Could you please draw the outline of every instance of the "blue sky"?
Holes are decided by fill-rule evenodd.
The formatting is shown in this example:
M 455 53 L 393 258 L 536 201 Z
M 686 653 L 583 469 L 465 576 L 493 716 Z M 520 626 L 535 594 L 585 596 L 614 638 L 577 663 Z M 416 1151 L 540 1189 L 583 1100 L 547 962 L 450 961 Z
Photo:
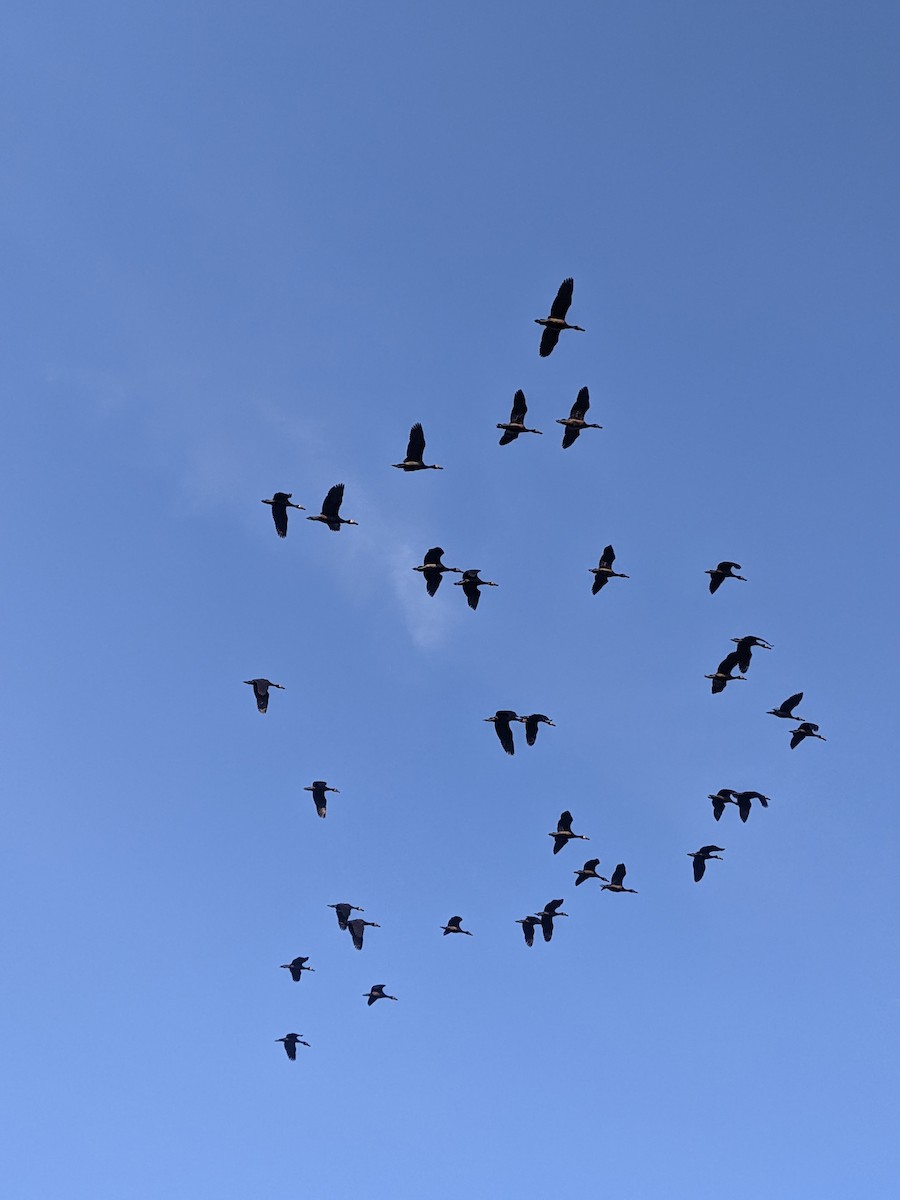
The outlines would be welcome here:
M 138 10 L 111 3 L 14 5 L 3 22 L 3 311 L 6 812 L 2 845 L 5 1178 L 14 1197 L 358 1196 L 546 1198 L 589 1184 L 646 1198 L 889 1196 L 896 1178 L 897 1045 L 896 599 L 897 62 L 900 17 L 889 3 L 601 3 L 485 5 L 169 4 Z M 295 512 L 283 543 L 259 499 L 285 489 L 312 513 L 339 479 L 357 527 L 334 535 Z M 498 581 L 473 615 L 448 583 L 431 600 L 412 568 L 437 543 L 449 562 Z M 482 719 L 500 708 L 547 712 L 557 724 L 509 760 Z M 713 698 L 705 680 L 737 635 L 768 638 L 744 682 Z M 535 324 L 570 273 L 578 325 L 544 361 Z M 789 726 L 764 714 L 795 690 L 828 740 L 788 750 Z M 573 869 L 597 854 L 604 872 L 625 860 L 636 897 L 573 888 Z M 557 895 L 567 900 L 553 943 L 527 950 L 514 921 Z M 585 384 L 602 428 L 562 452 L 557 424 Z M 770 809 L 713 821 L 707 794 L 724 786 L 766 792 Z M 357 954 L 326 905 L 342 899 L 380 923 Z M 394 472 L 418 419 L 442 472 Z M 542 436 L 496 445 L 518 387 Z M 591 597 L 589 569 L 610 541 L 629 576 Z M 547 834 L 566 807 L 591 840 L 552 856 Z M 748 580 L 709 596 L 704 570 L 723 558 L 739 561 Z M 261 719 L 242 680 L 259 674 L 285 684 Z M 695 887 L 686 853 L 709 841 L 727 848 Z M 317 777 L 341 788 L 322 823 L 303 787 Z M 313 1044 L 291 1065 L 274 1039 L 292 1029 Z M 295 986 L 277 964 L 304 953 L 317 971 Z M 367 1008 L 361 994 L 380 981 L 401 1001 Z M 457 912 L 475 937 L 443 939 L 439 926 Z

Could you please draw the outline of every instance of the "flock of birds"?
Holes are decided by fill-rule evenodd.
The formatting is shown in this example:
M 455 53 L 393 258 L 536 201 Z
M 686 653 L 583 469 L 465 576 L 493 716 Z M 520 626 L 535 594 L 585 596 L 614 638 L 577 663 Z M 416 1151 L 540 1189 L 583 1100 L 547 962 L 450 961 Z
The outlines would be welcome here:
M 423 576 L 428 596 L 435 597 L 445 574 L 460 574 L 455 586 L 461 587 L 470 609 L 477 610 L 481 588 L 499 586 L 480 577 L 480 570 L 446 566 L 442 546 L 428 548 L 421 564 L 412 568 Z M 725 655 L 713 674 L 707 674 L 713 695 L 723 692 L 729 683 L 746 679 L 754 649 L 773 650 L 772 645 L 756 635 L 734 637 L 735 648 Z M 539 713 L 520 715 L 511 709 L 500 709 L 484 720 L 491 724 L 506 755 L 515 755 L 514 724 L 524 724 L 526 745 L 535 746 L 540 725 L 556 726 L 549 716 Z M 563 330 L 585 331 L 566 321 L 574 290 L 573 278 L 562 282 L 547 317 L 535 319 L 543 328 L 539 352 L 544 359 L 552 353 Z M 741 822 L 747 822 L 754 801 L 766 809 L 771 799 L 758 791 L 723 788 L 710 796 L 714 819 L 719 822 L 728 804 L 736 805 Z M 545 943 L 552 940 L 555 919 L 569 916 L 562 910 L 563 898 L 549 900 L 540 910 L 518 919 L 527 947 L 533 947 L 536 927 L 540 926 Z M 590 858 L 574 873 L 576 887 L 594 879 L 604 892 L 637 894 L 636 889 L 625 886 L 626 864 L 618 863 L 608 878 L 598 873 L 600 858 Z M 809 737 L 824 741 L 818 725 L 794 714 L 804 695 L 798 691 L 767 714 L 797 723 L 791 734 L 790 746 L 792 750 Z M 590 403 L 588 387 L 582 387 L 568 416 L 557 420 L 564 428 L 562 448 L 570 448 L 584 429 L 603 427 L 585 421 Z M 360 907 L 344 902 L 329 905 L 336 913 L 339 929 L 348 932 L 357 951 L 363 949 L 366 928 L 380 928 L 379 923 L 352 915 L 365 911 Z M 392 466 L 407 473 L 425 470 L 442 470 L 441 465 L 424 463 L 426 441 L 422 424 L 412 425 L 404 460 Z M 345 492 L 341 482 L 328 489 L 319 514 L 307 518 L 327 525 L 332 532 L 357 522 L 339 515 Z M 503 431 L 499 445 L 508 445 L 525 433 L 542 433 L 525 425 L 527 406 L 523 390 L 516 390 L 509 420 L 496 426 Z M 593 577 L 592 594 L 596 595 L 612 579 L 630 578 L 614 569 L 616 558 L 612 544 L 605 547 L 596 566 L 589 569 Z M 276 492 L 262 503 L 270 506 L 277 535 L 284 539 L 288 532 L 288 509 L 306 510 L 292 502 L 292 493 Z M 552 854 L 558 855 L 571 841 L 590 840 L 586 834 L 573 832 L 573 814 L 567 810 L 561 813 L 556 828 L 547 835 L 553 839 Z M 740 563 L 724 560 L 709 570 L 709 593 L 714 594 L 728 578 L 746 582 Z M 702 881 L 709 860 L 720 860 L 725 848 L 709 843 L 690 853 L 694 882 Z M 263 677 L 243 681 L 252 687 L 258 711 L 266 714 L 270 688 L 283 689 L 283 685 Z M 327 816 L 327 793 L 340 794 L 324 780 L 315 780 L 303 790 L 310 791 L 319 817 Z M 307 965 L 310 956 L 298 956 L 282 966 L 296 983 L 315 969 Z M 279 1038 L 289 1059 L 296 1060 L 297 1045 L 310 1045 L 294 1032 Z M 397 1001 L 380 982 L 363 994 L 369 1006 L 382 999 Z M 462 917 L 454 914 L 442 928 L 444 935 L 473 935 L 462 927 Z

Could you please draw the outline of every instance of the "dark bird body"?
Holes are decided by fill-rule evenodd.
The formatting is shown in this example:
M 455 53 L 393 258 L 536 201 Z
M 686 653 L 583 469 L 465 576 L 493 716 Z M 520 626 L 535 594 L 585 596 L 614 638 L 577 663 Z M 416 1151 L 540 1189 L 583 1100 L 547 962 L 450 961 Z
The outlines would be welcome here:
M 599 561 L 598 567 L 589 569 L 591 573 L 595 576 L 592 587 L 592 594 L 596 595 L 605 585 L 609 579 L 615 577 L 626 579 L 630 576 L 613 571 L 613 565 L 615 561 L 615 554 L 612 545 L 608 545 L 604 549 Z
M 279 537 L 286 538 L 288 529 L 288 508 L 293 508 L 304 511 L 303 506 L 291 503 L 291 493 L 275 492 L 271 500 L 263 500 L 262 503 L 270 505 L 275 526 Z
M 284 686 L 263 678 L 252 679 L 242 682 L 253 687 L 255 697 L 258 710 L 260 713 L 265 714 L 267 710 L 269 695 L 269 689 L 273 687 L 284 691 Z
M 704 676 L 712 681 L 711 690 L 713 695 L 723 691 L 728 683 L 745 679 L 742 674 L 732 675 L 731 672 L 738 662 L 739 652 L 736 650 L 728 653 L 718 666 L 714 674 Z
M 541 918 L 535 915 L 531 915 L 523 919 L 517 919 L 516 923 L 521 924 L 525 942 L 528 947 L 532 947 L 534 939 L 534 930 L 536 925 L 540 924 Z
M 306 519 L 325 523 L 331 531 L 339 532 L 342 525 L 358 525 L 357 521 L 340 517 L 340 509 L 344 494 L 344 483 L 339 483 L 330 488 L 323 502 L 321 514 L 311 515 Z
M 804 693 L 802 691 L 787 698 L 778 708 L 768 711 L 767 715 L 773 715 L 785 719 L 802 722 L 803 718 L 794 714 L 793 709 L 802 701 Z
M 574 872 L 576 876 L 575 886 L 577 887 L 589 879 L 596 879 L 603 882 L 610 882 L 607 878 L 599 875 L 596 869 L 600 862 L 599 858 L 594 858 L 585 862 L 582 868 Z
M 827 740 L 817 732 L 819 728 L 818 724 L 806 721 L 800 724 L 792 733 L 790 747 L 792 749 L 796 748 L 801 742 L 807 738 L 817 738 L 824 741 Z
M 327 802 L 326 792 L 330 792 L 339 794 L 339 789 L 328 786 L 326 782 L 321 780 L 316 780 L 310 785 L 304 788 L 304 790 L 311 792 L 316 808 L 317 813 L 320 818 L 326 818 Z
M 755 791 L 748 791 L 738 792 L 728 788 L 724 788 L 708 797 L 712 802 L 714 818 L 718 821 L 721 817 L 727 803 L 734 803 L 738 808 L 741 821 L 745 823 L 749 816 L 753 800 L 757 799 L 762 807 L 768 807 L 769 798 Z
M 637 894 L 636 890 L 624 886 L 623 883 L 626 873 L 626 867 L 624 863 L 620 863 L 615 868 L 609 882 L 601 885 L 601 890 L 608 890 L 621 893 L 625 892 Z
M 716 568 L 705 572 L 710 576 L 709 590 L 711 594 L 715 593 L 725 579 L 730 578 L 746 581 L 744 577 L 734 574 L 733 571 L 742 569 L 739 563 L 727 561 L 723 561 L 718 564 Z
M 498 710 L 493 717 L 485 718 L 486 722 L 493 723 L 498 738 L 505 752 L 509 755 L 514 755 L 515 751 L 511 723 L 520 721 L 524 722 L 524 718 L 520 717 L 512 710 Z
M 554 838 L 553 853 L 557 854 L 570 840 L 578 839 L 583 840 L 590 840 L 588 836 L 573 833 L 571 827 L 573 818 L 571 813 L 567 810 L 560 815 L 556 832 L 548 835 Z
M 444 553 L 443 547 L 434 547 L 426 551 L 422 565 L 412 568 L 417 572 L 422 573 L 425 579 L 427 592 L 430 597 L 435 595 L 441 583 L 443 573 L 462 573 L 461 569 L 445 566 L 441 560 Z
M 480 580 L 478 569 L 470 569 L 462 572 L 462 577 L 460 581 L 455 581 L 453 586 L 462 586 L 469 607 L 473 610 L 477 609 L 480 597 L 480 588 L 486 586 L 494 587 L 498 586 L 495 582 Z
M 573 278 L 569 277 L 563 281 L 552 304 L 549 316 L 545 318 L 535 319 L 535 323 L 544 326 L 539 351 L 541 357 L 548 357 L 556 346 L 561 330 L 567 330 L 585 331 L 580 326 L 568 324 L 565 319 L 572 301 L 574 286 Z
M 314 973 L 315 969 L 305 966 L 308 961 L 309 956 L 297 956 L 289 963 L 280 965 L 282 969 L 288 969 L 294 982 L 299 982 L 303 971 L 310 971 Z
M 444 936 L 451 934 L 464 934 L 468 936 L 472 936 L 470 931 L 461 930 L 461 916 L 457 915 L 450 918 L 446 926 L 442 927 Z
M 583 419 L 590 406 L 589 391 L 587 387 L 582 387 L 579 391 L 568 418 L 557 419 L 556 423 L 562 424 L 565 428 L 562 443 L 562 448 L 568 448 L 576 441 L 583 429 L 593 428 L 602 429 L 602 425 L 589 423 Z
M 700 848 L 697 852 L 687 852 L 693 861 L 693 873 L 694 881 L 698 882 L 702 879 L 705 872 L 706 862 L 710 859 L 721 859 L 721 854 L 715 851 L 724 852 L 724 848 L 712 845 L 708 845 Z
M 354 947 L 358 950 L 363 949 L 364 930 L 366 926 L 377 927 L 381 927 L 378 923 L 367 921 L 361 918 L 356 918 L 347 922 L 347 928 L 351 934 Z
M 426 443 L 423 428 L 419 422 L 411 426 L 405 460 L 401 463 L 393 464 L 393 466 L 406 472 L 412 472 L 427 469 L 443 469 L 442 467 L 432 464 L 424 464 L 423 457 Z
M 394 996 L 386 994 L 384 990 L 386 985 L 382 984 L 374 984 L 368 993 L 363 994 L 367 999 L 368 1006 L 372 1005 L 378 1000 L 383 999 L 387 999 L 396 1001 L 398 998 Z
M 774 649 L 768 642 L 755 636 L 746 636 L 744 637 L 731 639 L 736 645 L 737 663 L 739 671 L 746 672 L 750 665 L 753 648 L 761 648 L 769 650 Z
M 536 741 L 540 724 L 545 724 L 555 728 L 555 724 L 550 718 L 543 714 L 535 713 L 518 719 L 524 721 L 525 727 L 526 741 L 529 746 L 533 746 Z
M 552 938 L 553 934 L 553 921 L 558 917 L 566 917 L 569 915 L 564 912 L 560 911 L 560 906 L 564 903 L 564 899 L 556 899 L 547 903 L 544 908 L 540 913 L 535 915 L 540 922 L 545 942 L 549 942 Z
M 527 405 L 523 390 L 517 390 L 514 396 L 510 417 L 508 423 L 498 423 L 496 427 L 504 431 L 499 441 L 499 445 L 506 445 L 516 440 L 520 434 L 525 433 L 541 434 L 541 431 L 524 426 L 524 419 L 527 413 Z
M 301 1039 L 301 1036 L 295 1033 L 290 1033 L 283 1037 L 275 1040 L 283 1043 L 288 1058 L 292 1061 L 296 1061 L 297 1045 L 303 1045 L 309 1047 L 309 1043 Z
M 335 910 L 339 926 L 342 931 L 348 929 L 348 922 L 352 911 L 364 912 L 363 908 L 357 906 L 353 906 L 348 903 L 342 902 L 340 903 L 327 905 Z

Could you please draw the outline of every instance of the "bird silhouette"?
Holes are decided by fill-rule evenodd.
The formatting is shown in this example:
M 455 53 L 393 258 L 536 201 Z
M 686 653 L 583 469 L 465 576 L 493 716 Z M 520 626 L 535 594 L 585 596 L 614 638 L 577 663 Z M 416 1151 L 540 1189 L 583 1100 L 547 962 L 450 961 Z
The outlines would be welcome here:
M 317 813 L 320 818 L 326 818 L 327 799 L 326 794 L 328 791 L 339 795 L 339 789 L 328 786 L 326 782 L 322 780 L 316 780 L 310 785 L 304 788 L 304 790 L 311 792 L 316 808 Z
M 310 1044 L 302 1039 L 300 1035 L 296 1033 L 289 1033 L 283 1037 L 275 1040 L 284 1044 L 284 1048 L 288 1058 L 292 1061 L 296 1061 L 297 1044 L 309 1047 Z
M 329 907 L 335 909 L 339 927 L 342 931 L 348 929 L 348 922 L 352 911 L 364 912 L 363 908 L 357 906 L 353 906 L 348 903 L 343 902 L 335 904 L 330 904 Z
M 804 693 L 801 691 L 787 698 L 778 708 L 768 711 L 767 715 L 772 715 L 793 721 L 801 721 L 804 719 L 798 716 L 793 713 L 793 709 L 802 701 Z
M 801 723 L 798 728 L 792 731 L 790 746 L 791 750 L 795 748 L 806 738 L 817 738 L 824 741 L 826 740 L 823 736 L 818 733 L 819 725 L 814 723 L 806 721 Z
M 534 930 L 536 925 L 540 924 L 541 918 L 535 915 L 531 915 L 523 919 L 517 919 L 516 923 L 521 924 L 525 942 L 528 947 L 532 947 L 534 939 Z
M 272 498 L 260 502 L 271 506 L 274 524 L 279 537 L 286 538 L 288 529 L 288 508 L 294 508 L 305 512 L 304 507 L 290 502 L 292 493 L 275 492 Z
M 284 691 L 284 686 L 263 678 L 256 678 L 242 682 L 253 687 L 255 697 L 258 711 L 264 715 L 267 711 L 269 695 L 268 697 L 269 688 L 273 687 Z
M 424 464 L 423 457 L 426 443 L 423 428 L 419 422 L 411 426 L 405 460 L 401 463 L 391 465 L 406 472 L 412 472 L 427 469 L 444 469 L 434 464 Z
M 485 718 L 485 722 L 493 723 L 498 738 L 505 752 L 509 755 L 514 755 L 515 749 L 511 726 L 511 722 L 524 722 L 524 718 L 519 716 L 513 710 L 498 710 L 493 717 Z
M 498 587 L 497 583 L 480 579 L 479 574 L 479 569 L 470 569 L 462 572 L 462 579 L 454 582 L 454 586 L 462 586 L 469 607 L 473 610 L 477 609 L 480 597 L 480 588 L 485 586 Z
M 441 583 L 443 573 L 462 573 L 461 569 L 445 566 L 441 561 L 444 551 L 442 547 L 434 547 L 426 551 L 422 565 L 412 568 L 417 572 L 422 573 L 425 579 L 427 592 L 430 597 L 435 595 Z
M 504 431 L 499 441 L 499 445 L 506 445 L 516 440 L 521 433 L 531 433 L 540 435 L 542 431 L 531 428 L 527 428 L 524 424 L 524 419 L 527 413 L 527 406 L 524 392 L 518 389 L 514 396 L 510 417 L 508 423 L 498 423 L 496 427 Z
M 314 973 L 315 969 L 304 965 L 308 962 L 309 956 L 297 956 L 289 963 L 280 965 L 282 969 L 288 969 L 294 982 L 299 982 L 303 971 L 310 971 Z
M 549 942 L 552 938 L 553 934 L 553 921 L 558 917 L 568 917 L 567 913 L 560 911 L 560 906 L 564 903 L 564 899 L 556 899 L 547 903 L 542 911 L 535 915 L 540 922 L 545 942 Z
M 730 639 L 736 643 L 737 663 L 740 672 L 746 672 L 749 668 L 753 648 L 774 649 L 771 645 L 763 639 L 753 636 Z
M 585 835 L 572 833 L 571 827 L 573 818 L 571 813 L 567 810 L 560 815 L 556 832 L 548 835 L 554 838 L 553 855 L 557 854 L 569 841 L 574 839 L 591 840 Z
M 612 545 L 608 545 L 604 549 L 599 561 L 598 567 L 588 569 L 595 576 L 592 586 L 592 594 L 596 595 L 605 585 L 609 579 L 615 577 L 626 579 L 630 576 L 613 571 L 613 565 L 615 561 L 615 555 Z
M 536 741 L 540 724 L 545 724 L 555 728 L 555 724 L 550 718 L 543 714 L 537 713 L 518 718 L 524 722 L 525 726 L 526 741 L 529 746 L 534 745 Z
M 584 417 L 590 406 L 589 391 L 587 387 L 582 387 L 578 393 L 576 400 L 573 404 L 568 418 L 557 419 L 556 423 L 565 426 L 562 442 L 562 448 L 568 448 L 576 441 L 583 429 L 591 428 L 602 429 L 602 425 L 585 422 Z
M 442 927 L 444 936 L 451 934 L 464 934 L 472 937 L 471 931 L 466 931 L 461 928 L 461 916 L 456 915 L 450 918 L 446 926 Z
M 704 677 L 712 681 L 711 690 L 712 694 L 717 694 L 723 691 L 729 682 L 746 679 L 742 674 L 734 675 L 730 674 L 738 661 L 739 651 L 735 650 L 728 653 L 719 665 L 715 673 Z
M 636 889 L 627 888 L 622 884 L 626 874 L 626 867 L 624 863 L 620 863 L 615 868 L 609 882 L 601 885 L 601 890 L 608 890 L 612 892 L 622 893 L 626 892 L 630 893 L 637 894 Z
M 577 887 L 589 879 L 595 879 L 605 882 L 609 882 L 608 878 L 599 875 L 596 869 L 600 862 L 600 858 L 592 858 L 584 863 L 582 868 L 574 872 L 576 875 L 575 886 Z
M 741 565 L 737 563 L 728 561 L 723 561 L 718 564 L 716 568 L 705 572 L 710 576 L 709 588 L 710 594 L 715 593 L 725 579 L 730 578 L 746 581 L 745 577 L 732 573 L 736 570 L 741 570 Z
M 347 922 L 347 928 L 351 934 L 354 947 L 358 950 L 363 949 L 364 930 L 366 926 L 381 928 L 378 923 L 367 921 L 361 918 L 356 918 Z
M 725 804 L 732 803 L 738 808 L 741 821 L 745 823 L 749 816 L 753 799 L 758 800 L 762 807 L 768 807 L 769 798 L 755 791 L 747 791 L 739 792 L 724 787 L 715 794 L 710 794 L 708 798 L 712 801 L 714 818 L 718 821 L 723 813 Z
M 705 872 L 706 862 L 710 859 L 720 859 L 721 855 L 713 852 L 718 851 L 724 852 L 724 848 L 712 845 L 702 846 L 697 852 L 687 852 L 693 861 L 693 871 L 694 881 L 698 882 L 702 879 Z
M 386 984 L 376 984 L 371 987 L 369 992 L 362 995 L 368 998 L 368 1006 L 373 1005 L 377 1000 L 386 999 L 397 1001 L 398 997 L 386 994 L 384 990 Z
M 580 326 L 567 324 L 565 318 L 572 301 L 574 286 L 574 280 L 570 277 L 563 281 L 551 306 L 549 317 L 536 319 L 534 322 L 544 326 L 539 351 L 541 357 L 548 357 L 556 345 L 561 331 L 566 329 L 580 331 L 586 331 Z
M 326 524 L 331 531 L 339 532 L 342 525 L 358 525 L 357 521 L 341 517 L 339 511 L 343 500 L 345 484 L 339 483 L 330 488 L 322 504 L 322 510 L 320 514 L 307 516 L 308 520 L 317 521 Z

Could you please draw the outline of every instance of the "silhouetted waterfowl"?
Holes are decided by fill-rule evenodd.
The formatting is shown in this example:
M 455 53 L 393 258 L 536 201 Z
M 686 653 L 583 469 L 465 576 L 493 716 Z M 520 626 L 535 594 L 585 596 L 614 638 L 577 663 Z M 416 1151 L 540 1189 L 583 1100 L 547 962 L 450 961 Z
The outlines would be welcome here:
M 493 723 L 498 738 L 503 748 L 508 755 L 513 755 L 515 750 L 511 726 L 511 722 L 516 721 L 524 722 L 524 718 L 519 716 L 513 710 L 497 710 L 494 716 L 483 719 L 487 722 Z
M 523 422 L 527 411 L 527 406 L 523 390 L 517 390 L 514 396 L 513 403 L 508 423 L 498 423 L 496 427 L 504 431 L 499 441 L 499 445 L 506 445 L 512 442 L 522 433 L 541 434 L 542 431 L 526 427 Z
M 802 721 L 802 718 L 794 714 L 792 710 L 802 701 L 804 693 L 802 691 L 787 698 L 778 708 L 768 711 L 767 715 L 772 715 L 794 721 Z
M 424 464 L 423 457 L 425 446 L 425 438 L 423 428 L 419 422 L 411 426 L 405 461 L 398 464 L 393 464 L 393 466 L 406 472 L 418 471 L 425 469 L 444 469 L 434 464 Z
M 735 562 L 723 561 L 718 564 L 716 568 L 705 572 L 710 576 L 709 590 L 711 594 L 715 592 L 726 578 L 731 578 L 746 581 L 745 577 L 739 575 L 735 575 L 732 571 L 741 569 L 741 565 Z
M 525 940 L 527 946 L 533 947 L 534 933 L 535 926 L 539 924 L 541 919 L 540 916 L 532 915 L 522 919 L 517 919 L 516 923 L 522 924 L 522 929 Z
M 545 724 L 555 728 L 555 724 L 550 718 L 543 714 L 538 713 L 534 713 L 519 719 L 524 721 L 525 725 L 526 742 L 530 746 L 535 744 L 538 733 L 539 724 Z
M 303 789 L 311 792 L 316 807 L 317 813 L 320 818 L 326 818 L 326 813 L 327 801 L 326 794 L 328 791 L 339 795 L 339 789 L 328 786 L 326 782 L 321 780 L 317 780 Z
M 811 722 L 802 722 L 800 726 L 792 732 L 790 748 L 794 750 L 805 738 L 817 738 L 820 740 L 826 740 L 823 736 L 818 733 L 819 725 Z
M 540 922 L 545 942 L 549 942 L 552 938 L 553 932 L 553 922 L 555 918 L 569 916 L 564 912 L 560 911 L 560 906 L 564 903 L 564 899 L 556 899 L 547 903 L 541 913 L 535 914 Z
M 495 582 L 480 580 L 479 575 L 479 569 L 470 569 L 462 572 L 462 579 L 454 582 L 454 586 L 462 586 L 469 608 L 476 610 L 480 597 L 479 588 L 485 586 L 498 586 Z
M 724 851 L 724 848 L 712 845 L 708 845 L 700 848 L 697 852 L 687 852 L 693 861 L 693 874 L 695 882 L 699 882 L 702 878 L 705 872 L 706 862 L 710 859 L 720 859 L 721 855 L 713 852 L 718 851 Z
M 564 419 L 557 419 L 556 423 L 564 425 L 565 429 L 562 444 L 562 448 L 568 448 L 576 441 L 583 429 L 591 428 L 602 429 L 602 425 L 585 422 L 584 417 L 590 406 L 589 391 L 587 387 L 582 387 L 578 393 L 576 400 L 571 409 L 569 417 Z
M 755 791 L 748 791 L 738 792 L 728 788 L 724 788 L 714 795 L 710 794 L 708 798 L 712 801 L 714 818 L 719 821 L 726 803 L 734 803 L 738 808 L 741 821 L 745 823 L 749 816 L 753 799 L 758 800 L 762 807 L 768 807 L 769 797 Z
M 462 917 L 457 915 L 450 918 L 446 926 L 442 927 L 444 935 L 453 934 L 464 934 L 472 937 L 471 931 L 462 930 L 461 925 Z
M 553 854 L 557 854 L 570 840 L 578 839 L 583 840 L 590 840 L 588 836 L 573 833 L 571 827 L 573 818 L 571 813 L 567 810 L 560 815 L 556 832 L 548 835 L 554 838 Z
M 729 803 L 737 803 L 734 799 L 735 794 L 732 789 L 722 788 L 715 794 L 709 794 L 708 797 L 712 803 L 714 819 L 719 821 L 724 811 L 725 805 Z
M 443 573 L 462 573 L 461 569 L 445 566 L 441 561 L 444 551 L 442 547 L 433 547 L 426 552 L 422 565 L 414 567 L 413 570 L 423 574 L 425 579 L 428 596 L 434 596 L 439 588 Z
M 309 1043 L 302 1040 L 301 1036 L 296 1033 L 289 1033 L 283 1037 L 275 1040 L 284 1044 L 284 1048 L 288 1058 L 292 1061 L 296 1061 L 296 1048 L 298 1044 L 309 1047 Z
M 772 645 L 762 639 L 755 636 L 747 636 L 739 638 L 730 639 L 737 644 L 737 664 L 740 672 L 746 672 L 749 668 L 753 648 L 763 648 L 769 650 L 773 649 Z
M 623 886 L 623 881 L 626 874 L 626 867 L 624 863 L 620 863 L 615 868 L 609 882 L 601 885 L 601 890 L 609 890 L 615 892 L 625 892 L 637 894 L 635 889 L 628 888 Z
M 253 687 L 255 697 L 258 710 L 261 713 L 266 713 L 268 704 L 268 690 L 272 687 L 284 690 L 284 686 L 263 678 L 252 679 L 242 682 Z
M 722 692 L 729 682 L 746 679 L 742 674 L 732 675 L 731 671 L 737 664 L 739 652 L 736 650 L 728 653 L 719 665 L 714 674 L 704 676 L 712 681 L 711 692 L 715 694 Z
M 347 903 L 342 902 L 335 904 L 330 904 L 329 907 L 335 909 L 340 930 L 346 930 L 348 927 L 348 922 L 352 911 L 362 912 L 366 910 L 357 906 L 353 906 Z
M 292 493 L 275 492 L 272 499 L 260 501 L 271 506 L 272 515 L 278 536 L 285 539 L 288 529 L 288 508 L 294 508 L 305 512 L 304 507 L 290 502 Z
M 310 971 L 314 973 L 316 969 L 305 966 L 308 961 L 309 956 L 297 956 L 289 964 L 281 964 L 281 968 L 290 970 L 293 981 L 300 982 L 302 971 Z
M 357 521 L 340 517 L 339 512 L 343 499 L 345 485 L 341 483 L 335 485 L 330 488 L 322 504 L 321 514 L 308 516 L 307 519 L 324 523 L 333 531 L 340 531 L 342 525 L 358 525 Z
M 377 927 L 381 928 L 378 923 L 367 921 L 361 918 L 357 918 L 347 922 L 347 929 L 350 931 L 354 946 L 357 950 L 361 950 L 363 946 L 364 930 L 366 926 Z
M 591 573 L 595 576 L 592 587 L 592 594 L 597 594 L 612 577 L 629 578 L 628 575 L 616 572 L 612 568 L 615 561 L 615 555 L 612 545 L 608 545 L 604 549 L 599 561 L 598 567 L 589 569 Z
M 389 995 L 385 993 L 384 989 L 386 985 L 382 984 L 376 984 L 371 987 L 369 992 L 362 995 L 368 998 L 368 1006 L 372 1005 L 378 1000 L 382 999 L 397 1000 L 396 996 Z
M 596 869 L 600 862 L 599 858 L 593 858 L 585 862 L 582 868 L 574 872 L 576 876 L 575 886 L 578 886 L 589 879 L 596 879 L 605 882 L 609 882 L 608 878 L 599 875 Z
M 548 357 L 556 345 L 561 331 L 565 329 L 580 331 L 586 331 L 580 326 L 567 324 L 565 318 L 572 301 L 574 285 L 574 280 L 570 277 L 563 281 L 551 306 L 549 317 L 536 319 L 535 322 L 545 327 L 542 334 L 539 353 L 541 357 Z

